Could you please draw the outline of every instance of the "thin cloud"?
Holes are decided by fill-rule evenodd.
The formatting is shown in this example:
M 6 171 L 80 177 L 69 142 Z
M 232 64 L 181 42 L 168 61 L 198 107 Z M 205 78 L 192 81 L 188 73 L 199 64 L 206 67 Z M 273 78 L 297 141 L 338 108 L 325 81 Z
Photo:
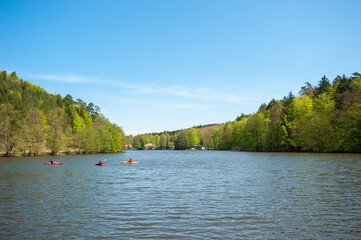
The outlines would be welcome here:
M 212 105 L 208 105 L 192 104 L 173 103 L 169 103 L 153 102 L 142 102 L 143 105 L 146 105 L 150 107 L 164 110 L 165 109 L 189 110 L 208 110 L 215 109 L 218 108 Z
M 169 112 L 170 110 L 174 111 L 175 109 L 178 110 L 184 111 L 185 110 L 200 110 L 204 111 L 213 110 L 219 108 L 219 106 L 217 105 L 211 105 L 204 103 L 197 104 L 174 102 L 163 102 L 158 100 L 156 101 L 150 101 L 142 99 L 138 97 L 133 98 L 131 97 L 122 98 L 116 97 L 112 97 L 111 101 L 116 103 L 119 104 L 124 104 L 124 102 L 130 102 L 134 105 L 141 106 L 144 108 L 153 110 L 157 109 L 161 109 L 163 111 L 167 110 Z M 132 111 L 133 109 L 136 113 L 139 110 L 131 108 Z
M 255 98 L 243 97 L 233 94 L 216 92 L 209 88 L 198 88 L 192 89 L 188 87 L 182 86 L 158 87 L 160 88 L 131 85 L 125 84 L 120 82 L 116 82 L 111 85 L 125 88 L 132 89 L 140 93 L 149 94 L 153 94 L 174 95 L 180 97 L 205 101 L 212 101 L 228 103 L 235 104 L 245 104 L 255 100 Z
M 160 89 L 155 89 L 156 92 L 168 93 L 181 97 L 205 101 L 213 101 L 229 103 L 236 104 L 243 104 L 252 100 L 251 98 L 241 97 L 234 94 L 216 92 L 211 89 L 207 88 L 200 88 L 192 89 L 187 87 L 181 86 L 172 86 L 172 87 Z
M 57 75 L 49 74 L 48 75 L 38 74 L 26 76 L 33 79 L 38 79 L 45 80 L 62 82 L 73 83 L 94 83 L 98 82 L 97 80 L 81 76 L 75 75 L 71 73 L 68 73 L 66 74 Z
M 171 95 L 189 99 L 193 99 L 202 101 L 206 101 L 221 102 L 231 104 L 247 104 L 251 102 L 256 100 L 255 98 L 245 97 L 241 97 L 235 94 L 222 92 L 217 92 L 210 88 L 193 88 L 182 86 L 177 85 L 168 87 L 154 87 L 144 86 L 125 84 L 123 82 L 115 81 L 110 82 L 108 81 L 101 81 L 96 79 L 77 75 L 70 73 L 65 74 L 38 74 L 26 76 L 33 79 L 37 79 L 53 81 L 71 83 L 93 83 L 115 87 L 119 87 L 123 88 L 132 89 L 140 93 L 145 94 L 152 94 Z

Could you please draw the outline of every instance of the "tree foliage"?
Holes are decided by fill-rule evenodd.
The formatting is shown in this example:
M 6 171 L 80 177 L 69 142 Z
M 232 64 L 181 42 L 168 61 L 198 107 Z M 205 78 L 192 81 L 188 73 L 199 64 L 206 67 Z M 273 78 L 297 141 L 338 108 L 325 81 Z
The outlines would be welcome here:
M 243 114 L 239 115 L 234 122 L 230 122 L 210 128 L 200 126 L 195 128 L 169 132 L 169 141 L 178 149 L 188 149 L 197 144 L 201 144 L 210 148 L 218 150 L 257 151 L 297 151 L 320 152 L 361 152 L 361 75 L 356 72 L 350 78 L 344 75 L 336 77 L 331 83 L 324 75 L 315 87 L 309 81 L 302 87 L 297 97 L 290 93 L 281 100 L 272 99 L 268 104 L 262 104 L 256 113 L 247 115 Z M 133 143 L 138 149 L 137 139 L 144 135 L 140 135 L 133 138 Z M 161 145 L 164 150 L 164 138 L 161 134 Z M 148 140 L 143 137 L 143 143 Z
M 15 72 L 9 74 L 5 71 L 0 71 L 0 152 L 5 152 L 6 155 L 12 155 L 20 152 L 25 155 L 38 155 L 50 151 L 53 155 L 62 152 L 93 153 L 118 152 L 123 150 L 125 144 L 126 138 L 123 131 L 119 126 L 112 124 L 104 116 L 100 114 L 100 108 L 91 103 L 87 104 L 79 98 L 75 102 L 72 96 L 68 94 L 63 98 L 59 95 L 49 94 L 43 89 L 28 82 L 18 78 Z

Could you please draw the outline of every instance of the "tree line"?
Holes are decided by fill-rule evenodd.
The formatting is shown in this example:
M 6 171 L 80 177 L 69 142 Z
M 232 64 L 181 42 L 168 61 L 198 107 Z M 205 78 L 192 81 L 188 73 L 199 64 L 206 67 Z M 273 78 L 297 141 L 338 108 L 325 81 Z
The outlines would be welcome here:
M 15 154 L 27 155 L 31 156 L 43 154 L 49 152 L 54 155 L 62 152 L 67 153 L 109 153 L 122 151 L 126 142 L 126 138 L 122 128 L 112 123 L 100 113 L 100 108 L 91 103 L 88 104 L 80 99 L 74 100 L 71 95 L 67 95 L 63 98 L 58 94 L 56 95 L 50 94 L 40 87 L 18 78 L 15 72 L 9 74 L 5 71 L 0 71 L 0 152 L 7 156 L 11 156 Z
M 221 125 L 219 124 L 210 124 L 206 125 L 201 125 L 195 126 L 190 129 L 177 130 L 171 131 L 165 131 L 161 133 L 140 134 L 135 136 L 131 135 L 127 136 L 127 144 L 132 145 L 132 148 L 142 150 L 146 149 L 146 144 L 152 144 L 153 148 L 158 150 L 175 149 L 181 150 L 188 149 L 195 145 L 209 146 L 209 141 L 211 136 L 212 130 L 216 127 Z
M 166 149 L 173 145 L 175 149 L 188 149 L 195 145 L 203 145 L 215 150 L 256 151 L 271 151 L 342 152 L 361 152 L 361 75 L 357 72 L 348 77 L 344 76 L 338 76 L 331 82 L 324 76 L 315 87 L 308 82 L 301 89 L 297 97 L 290 93 L 282 99 L 278 100 L 273 99 L 267 104 L 262 104 L 256 113 L 247 115 L 243 114 L 237 117 L 235 121 L 226 123 L 215 127 L 203 127 L 187 129 L 170 133 L 144 134 L 128 137 L 128 143 L 137 149 L 144 149 L 144 144 L 153 143 L 155 148 Z

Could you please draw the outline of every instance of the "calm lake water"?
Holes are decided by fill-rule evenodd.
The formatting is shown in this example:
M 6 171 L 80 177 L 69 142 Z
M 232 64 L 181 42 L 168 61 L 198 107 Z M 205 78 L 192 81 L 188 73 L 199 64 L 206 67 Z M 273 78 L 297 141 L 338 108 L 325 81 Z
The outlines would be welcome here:
M 121 154 L 64 156 L 54 158 L 59 162 L 64 162 L 63 166 L 49 166 L 42 164 L 52 159 L 48 157 L 16 158 L 0 158 L 0 239 L 212 239 L 361 239 L 361 155 L 323 154 L 252 153 L 209 151 L 128 151 Z M 98 160 L 107 158 L 105 167 L 93 166 Z M 120 161 L 127 161 L 131 157 L 140 164 L 120 164 Z

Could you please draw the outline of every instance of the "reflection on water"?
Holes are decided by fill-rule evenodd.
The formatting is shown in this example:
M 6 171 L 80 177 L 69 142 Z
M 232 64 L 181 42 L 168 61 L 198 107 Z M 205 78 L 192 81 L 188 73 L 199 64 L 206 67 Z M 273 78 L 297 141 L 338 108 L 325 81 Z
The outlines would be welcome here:
M 48 157 L 30 158 L 0 158 L 0 239 L 19 239 L 24 238 L 43 239 L 66 238 L 90 238 L 141 239 L 145 238 L 162 239 L 211 239 L 338 239 L 355 239 L 361 237 L 361 207 L 361 155 L 318 154 L 246 153 L 207 151 L 129 151 L 123 154 L 56 157 L 57 162 L 64 162 L 63 166 L 47 166 L 42 164 L 49 161 Z M 130 157 L 141 163 L 130 165 L 122 165 L 119 161 L 127 161 Z M 105 167 L 92 166 L 100 159 L 108 158 Z

